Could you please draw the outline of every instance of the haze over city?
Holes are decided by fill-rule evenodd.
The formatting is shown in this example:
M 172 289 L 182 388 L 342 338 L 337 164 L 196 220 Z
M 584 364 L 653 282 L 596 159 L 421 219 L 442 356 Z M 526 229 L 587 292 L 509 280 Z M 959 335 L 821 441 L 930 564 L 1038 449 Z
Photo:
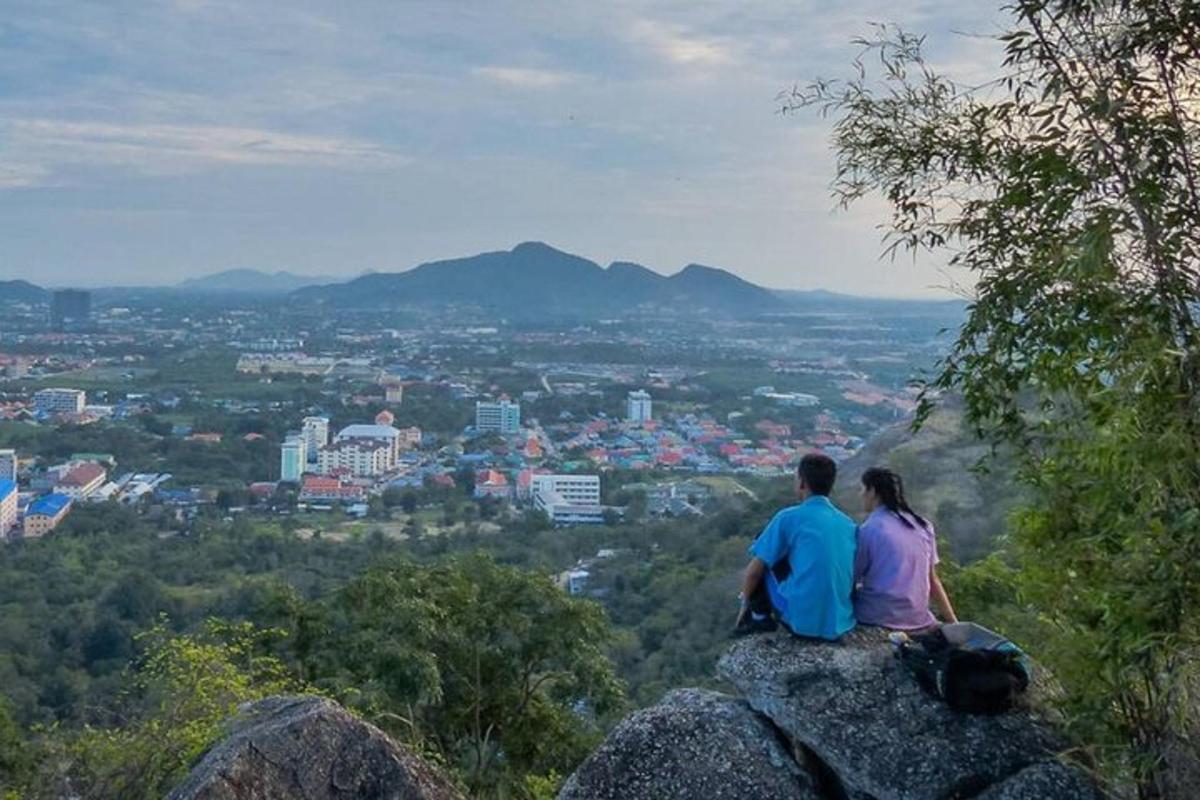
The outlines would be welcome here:
M 763 286 L 824 289 L 878 296 L 944 296 L 947 279 L 932 262 L 882 261 L 872 227 L 884 217 L 877 202 L 836 213 L 828 188 L 833 171 L 828 122 L 815 115 L 780 116 L 776 95 L 796 82 L 847 74 L 870 21 L 892 21 L 926 33 L 933 62 L 969 84 L 1000 59 L 996 44 L 977 36 L 997 31 L 997 9 L 982 3 L 754 3 L 720 7 L 686 3 L 614 3 L 600 16 L 592 3 L 467 6 L 436 3 L 272 4 L 219 0 L 166 3 L 58 4 L 51 14 L 42 2 L 7 3 L 0 38 L 0 238 L 5 244 L 0 278 L 25 278 L 47 286 L 159 285 L 237 267 L 346 278 L 540 240 L 596 261 L 632 260 L 665 274 L 693 262 L 720 266 Z

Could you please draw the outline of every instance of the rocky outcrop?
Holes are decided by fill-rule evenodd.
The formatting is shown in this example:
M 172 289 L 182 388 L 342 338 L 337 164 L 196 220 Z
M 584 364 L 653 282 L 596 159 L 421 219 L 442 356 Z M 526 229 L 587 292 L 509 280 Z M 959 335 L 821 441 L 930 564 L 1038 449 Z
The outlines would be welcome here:
M 463 800 L 457 789 L 433 767 L 392 741 L 378 729 L 354 717 L 332 701 L 314 697 L 274 697 L 246 706 L 233 722 L 229 734 L 203 757 L 185 781 L 169 795 L 168 800 L 385 800 Z
M 734 645 L 718 663 L 718 673 L 736 687 L 754 709 L 768 717 L 788 737 L 811 751 L 835 776 L 847 794 L 879 800 L 916 800 L 972 797 L 1015 780 L 1003 797 L 1051 797 L 1086 800 L 1099 797 L 1081 774 L 1049 769 L 1062 745 L 1032 710 L 1022 710 L 994 716 L 963 714 L 927 696 L 895 658 L 881 630 L 858 629 L 836 644 L 810 642 L 786 635 L 748 638 Z M 1050 795 L 1022 793 L 1021 784 L 1034 785 L 1032 776 L 1052 773 L 1060 791 Z M 1047 765 L 1044 770 L 1026 771 L 1038 765 Z
M 883 632 L 859 629 L 835 644 L 802 640 L 784 633 L 749 637 L 736 643 L 719 662 L 718 673 L 745 701 L 701 692 L 704 703 L 682 692 L 671 693 L 659 706 L 639 712 L 613 731 L 604 744 L 565 785 L 559 800 L 745 796 L 842 800 L 1100 800 L 1100 795 L 1086 775 L 1055 760 L 1064 746 L 1037 712 L 1036 688 L 1028 708 L 993 716 L 960 714 L 925 694 L 894 657 Z M 756 775 L 754 789 L 739 783 L 748 774 Z M 794 758 L 779 766 L 783 753 Z
M 820 800 L 815 779 L 795 762 L 787 743 L 780 739 L 772 725 L 741 700 L 710 691 L 685 689 L 671 692 L 657 705 L 635 713 L 615 728 L 603 745 L 581 765 L 562 789 L 558 800 L 626 800 L 632 798 L 671 798 L 675 800 L 741 800 L 745 798 L 769 798 L 779 800 Z

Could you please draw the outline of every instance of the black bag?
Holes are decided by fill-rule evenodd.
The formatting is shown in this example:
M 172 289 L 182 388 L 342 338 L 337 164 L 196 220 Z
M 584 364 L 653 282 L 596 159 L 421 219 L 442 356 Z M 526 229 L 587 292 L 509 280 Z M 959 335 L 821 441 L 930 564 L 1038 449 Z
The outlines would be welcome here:
M 925 690 L 957 710 L 968 713 L 995 714 L 1011 709 L 1019 695 L 1029 687 L 1029 674 L 1024 654 L 1013 644 L 999 635 L 970 622 L 946 626 L 932 633 L 918 636 L 899 645 L 896 656 L 914 675 Z

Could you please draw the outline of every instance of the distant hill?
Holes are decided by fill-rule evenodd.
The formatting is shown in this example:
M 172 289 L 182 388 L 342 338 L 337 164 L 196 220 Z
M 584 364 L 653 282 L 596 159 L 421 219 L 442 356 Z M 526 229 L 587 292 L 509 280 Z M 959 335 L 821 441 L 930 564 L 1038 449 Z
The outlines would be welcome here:
M 232 269 L 201 277 L 183 281 L 174 288 L 184 291 L 205 292 L 227 292 L 265 294 L 284 294 L 304 287 L 331 283 L 339 279 L 331 276 L 313 276 L 299 275 L 285 271 L 270 273 L 252 269 Z
M 33 304 L 49 302 L 51 298 L 50 291 L 23 280 L 12 280 L 10 281 L 0 281 L 0 301 L 7 301 Z
M 298 301 L 340 307 L 373 307 L 406 306 L 425 307 L 472 306 L 510 318 L 545 318 L 618 316 L 640 311 L 668 311 L 742 317 L 787 310 L 787 304 L 771 291 L 748 282 L 724 270 L 692 264 L 672 276 L 664 276 L 634 263 L 616 262 L 606 269 L 591 261 L 537 242 L 526 242 L 509 251 L 490 252 L 463 258 L 426 263 L 404 272 L 368 274 L 342 284 L 303 288 L 293 294 Z
M 966 300 L 954 298 L 943 299 L 908 299 L 868 297 L 851 295 L 818 289 L 819 290 L 774 290 L 774 294 L 782 300 L 793 311 L 821 310 L 826 311 L 842 308 L 859 307 L 868 304 L 880 309 L 912 311 L 926 311 L 965 308 Z

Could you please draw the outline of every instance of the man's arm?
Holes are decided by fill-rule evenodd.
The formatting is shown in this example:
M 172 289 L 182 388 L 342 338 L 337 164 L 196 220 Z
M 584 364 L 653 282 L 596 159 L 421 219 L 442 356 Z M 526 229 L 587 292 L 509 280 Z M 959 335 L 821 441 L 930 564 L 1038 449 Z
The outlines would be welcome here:
M 755 556 L 749 562 L 744 573 L 741 595 L 741 605 L 736 624 L 740 624 L 748 612 L 750 598 L 757 589 L 766 572 L 766 563 Z
M 937 574 L 936 566 L 931 566 L 929 575 L 930 581 L 930 592 L 931 598 L 943 621 L 947 623 L 954 623 L 958 621 L 947 593 Z

